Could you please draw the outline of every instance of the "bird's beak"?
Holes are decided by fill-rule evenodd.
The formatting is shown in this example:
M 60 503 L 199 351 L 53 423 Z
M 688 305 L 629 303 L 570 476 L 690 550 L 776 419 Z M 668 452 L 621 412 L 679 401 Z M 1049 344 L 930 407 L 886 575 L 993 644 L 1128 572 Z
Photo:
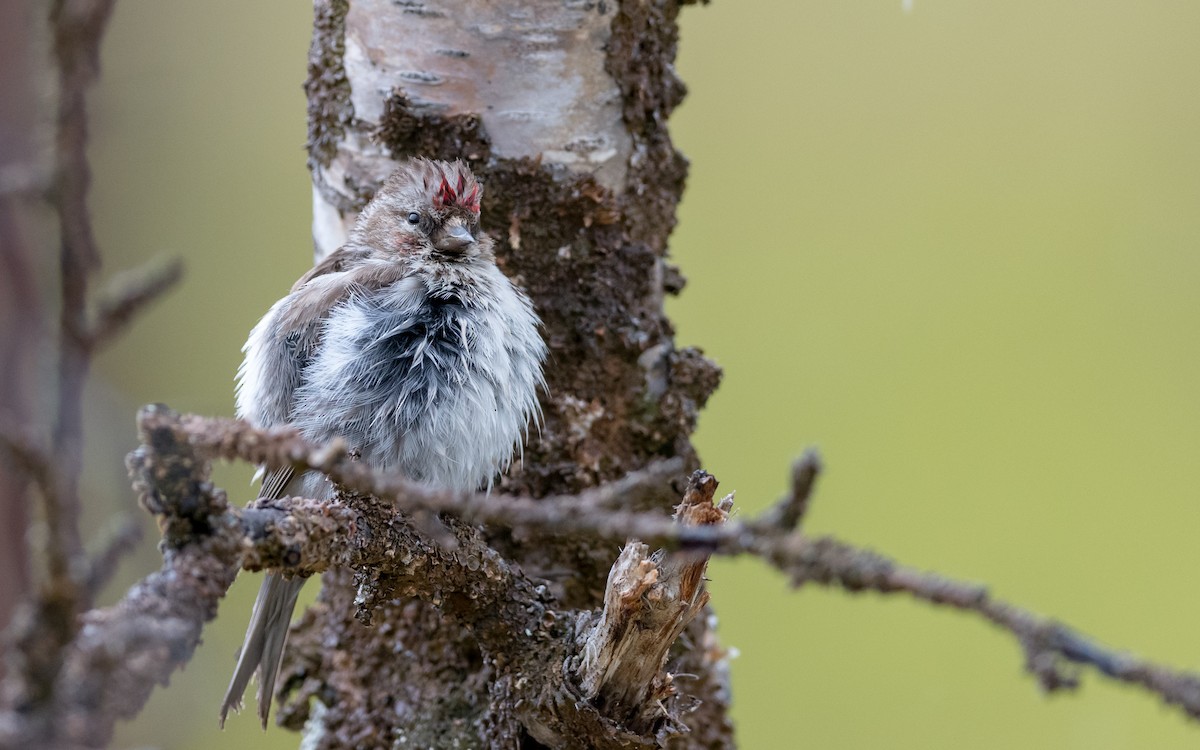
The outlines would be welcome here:
M 459 251 L 475 242 L 475 237 L 462 225 L 455 224 L 444 228 L 436 237 L 433 244 L 438 251 L 451 252 Z

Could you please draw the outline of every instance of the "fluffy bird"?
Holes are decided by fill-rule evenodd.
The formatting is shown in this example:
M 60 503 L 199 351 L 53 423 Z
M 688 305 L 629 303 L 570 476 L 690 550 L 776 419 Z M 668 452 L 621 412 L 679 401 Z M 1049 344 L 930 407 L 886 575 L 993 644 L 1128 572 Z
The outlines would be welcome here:
M 308 271 L 250 332 L 238 376 L 237 409 L 239 416 L 260 427 L 292 425 L 310 440 L 322 444 L 339 437 L 368 465 L 438 487 L 470 491 L 488 486 L 509 464 L 538 409 L 537 392 L 544 384 L 541 366 L 547 352 L 530 299 L 507 279 L 495 264 L 492 240 L 479 229 L 481 186 L 464 163 L 414 159 L 401 165 L 362 211 L 347 243 Z M 219 715 L 222 726 L 230 709 L 238 710 L 251 674 L 258 673 L 257 711 L 265 729 L 292 613 L 305 579 L 268 573 L 260 589 L 238 662 Z M 318 472 L 295 473 L 285 467 L 265 474 L 259 498 L 300 497 L 333 499 L 334 490 L 328 479 Z

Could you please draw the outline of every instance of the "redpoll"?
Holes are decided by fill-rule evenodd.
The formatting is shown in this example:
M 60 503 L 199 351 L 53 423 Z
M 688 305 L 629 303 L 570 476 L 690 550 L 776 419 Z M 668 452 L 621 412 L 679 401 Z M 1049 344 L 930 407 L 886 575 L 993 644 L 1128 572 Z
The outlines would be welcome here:
M 238 415 L 259 427 L 291 425 L 317 444 L 340 438 L 368 465 L 439 487 L 471 491 L 488 485 L 509 463 L 538 407 L 537 397 L 546 350 L 530 300 L 495 265 L 492 240 L 479 229 L 481 187 L 464 163 L 413 159 L 395 171 L 361 213 L 347 243 L 308 271 L 251 331 L 239 373 Z M 222 725 L 230 708 L 238 709 L 252 673 L 259 672 L 258 711 L 265 729 L 292 612 L 305 578 L 268 573 L 258 596 L 237 665 L 220 712 Z M 295 496 L 332 500 L 333 488 L 323 475 L 284 468 L 266 473 L 259 498 Z

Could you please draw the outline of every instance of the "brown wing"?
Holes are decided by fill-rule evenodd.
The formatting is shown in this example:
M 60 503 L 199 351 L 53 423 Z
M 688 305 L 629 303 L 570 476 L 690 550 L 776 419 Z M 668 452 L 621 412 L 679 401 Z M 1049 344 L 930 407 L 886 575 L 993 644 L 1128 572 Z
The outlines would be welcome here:
M 284 338 L 298 332 L 303 332 L 322 319 L 347 292 L 351 270 L 360 266 L 368 256 L 366 251 L 343 246 L 329 255 L 307 272 L 293 285 L 288 302 L 280 312 L 277 335 Z
M 315 278 L 329 274 L 340 272 L 359 264 L 368 257 L 370 251 L 360 248 L 353 248 L 349 246 L 343 246 L 328 255 L 298 279 L 292 287 L 291 292 L 295 293 Z
M 295 333 L 309 331 L 328 314 L 336 304 L 348 296 L 354 289 L 375 290 L 394 284 L 410 272 L 405 266 L 390 259 L 375 257 L 356 251 L 349 251 L 343 248 L 330 256 L 298 281 L 291 294 L 289 303 L 280 313 L 278 335 L 285 337 Z

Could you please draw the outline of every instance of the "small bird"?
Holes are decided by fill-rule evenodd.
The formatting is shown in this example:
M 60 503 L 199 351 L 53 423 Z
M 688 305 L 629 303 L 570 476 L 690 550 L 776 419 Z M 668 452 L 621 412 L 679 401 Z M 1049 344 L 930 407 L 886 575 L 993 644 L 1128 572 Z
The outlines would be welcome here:
M 250 332 L 238 376 L 237 415 L 260 427 L 292 425 L 309 440 L 324 444 L 339 437 L 365 464 L 437 487 L 467 491 L 485 488 L 508 466 L 532 420 L 539 415 L 537 393 L 544 385 L 542 366 L 547 351 L 531 301 L 496 267 L 493 242 L 479 227 L 482 187 L 465 164 L 416 158 L 396 168 L 361 214 L 346 243 L 299 279 Z M 222 727 L 230 709 L 238 710 L 251 675 L 258 671 L 258 713 L 265 730 L 289 623 L 305 578 L 268 573 L 260 589 L 238 662 L 219 714 Z M 333 500 L 334 488 L 324 474 L 281 469 L 265 473 L 259 499 L 293 496 Z

